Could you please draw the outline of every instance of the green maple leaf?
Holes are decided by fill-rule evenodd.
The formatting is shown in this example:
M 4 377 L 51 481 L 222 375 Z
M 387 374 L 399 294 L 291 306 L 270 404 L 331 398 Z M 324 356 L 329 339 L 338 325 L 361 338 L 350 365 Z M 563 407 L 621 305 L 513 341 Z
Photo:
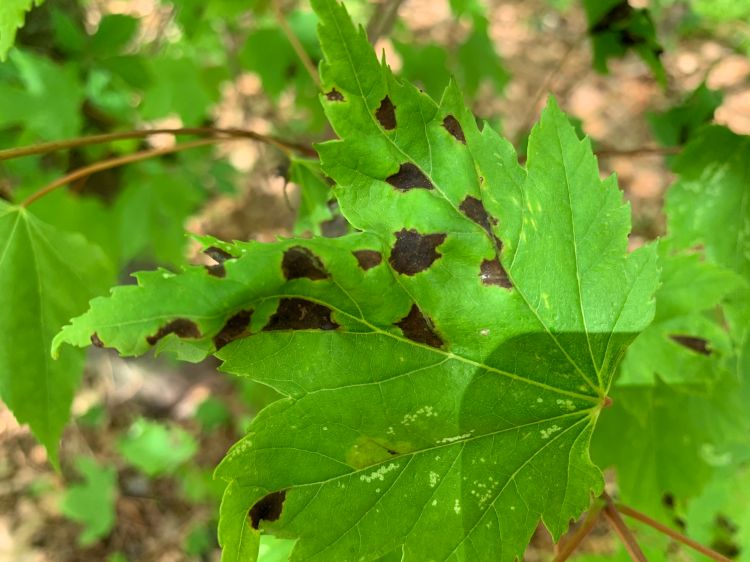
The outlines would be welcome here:
M 69 487 L 62 499 L 60 507 L 63 514 L 72 520 L 84 524 L 84 529 L 79 538 L 80 544 L 85 546 L 93 543 L 97 540 L 108 535 L 115 523 L 115 505 L 117 493 L 117 471 L 114 467 L 100 466 L 95 460 L 85 457 L 79 457 L 76 461 L 77 469 L 84 479 L 82 483 Z
M 67 421 L 74 391 L 78 384 L 83 366 L 84 354 L 74 349 L 64 349 L 56 362 L 48 355 L 52 338 L 70 317 L 84 310 L 89 299 L 105 288 L 113 279 L 108 263 L 99 249 L 89 243 L 81 236 L 62 232 L 40 221 L 23 208 L 12 206 L 0 201 L 0 325 L 4 326 L 0 341 L 0 396 L 21 423 L 28 423 L 36 437 L 46 446 L 52 460 L 56 462 L 58 440 Z
M 44 0 L 4 0 L 0 5 L 0 61 L 4 61 L 9 50 L 13 45 L 15 39 L 16 31 L 22 27 L 24 23 L 26 13 L 35 5 L 40 5 Z
M 612 177 L 602 183 L 588 140 L 581 141 L 553 100 L 530 136 L 527 168 L 521 167 L 511 145 L 486 126 L 480 131 L 453 84 L 438 103 L 396 78 L 376 58 L 362 30 L 356 31 L 343 7 L 330 0 L 314 1 L 325 60 L 321 66 L 324 110 L 340 139 L 318 146 L 324 173 L 335 180 L 340 210 L 358 232 L 334 239 L 284 240 L 272 244 L 207 242 L 207 252 L 220 262 L 210 268 L 188 267 L 178 274 L 161 271 L 137 274 L 139 285 L 115 288 L 110 298 L 93 300 L 90 310 L 64 329 L 53 344 L 88 345 L 91 336 L 127 355 L 168 348 L 184 358 L 198 359 L 217 349 L 224 370 L 259 381 L 286 396 L 258 414 L 247 436 L 230 451 L 216 473 L 229 482 L 222 506 L 220 533 L 225 560 L 256 559 L 260 529 L 283 538 L 298 538 L 291 559 L 350 560 L 397 556 L 405 559 L 512 560 L 521 556 L 540 518 L 557 539 L 603 487 L 601 472 L 589 460 L 589 441 L 615 369 L 629 342 L 651 321 L 657 276 L 655 248 L 647 247 L 627 255 L 629 212 Z

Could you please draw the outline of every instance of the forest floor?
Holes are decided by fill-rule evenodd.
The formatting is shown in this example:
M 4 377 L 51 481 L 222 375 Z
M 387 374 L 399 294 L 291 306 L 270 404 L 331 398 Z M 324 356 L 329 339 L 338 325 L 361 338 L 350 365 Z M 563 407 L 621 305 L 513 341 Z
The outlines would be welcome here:
M 61 474 L 51 470 L 44 450 L 4 407 L 0 406 L 0 560 L 11 562 L 75 562 L 104 561 L 114 552 L 123 552 L 131 561 L 156 562 L 218 560 L 218 551 L 211 547 L 202 557 L 185 554 L 185 540 L 195 529 L 211 529 L 216 513 L 211 501 L 192 502 L 185 499 L 184 480 L 177 476 L 146 479 L 124 464 L 114 445 L 138 417 L 169 421 L 182 427 L 195 437 L 199 446 L 194 462 L 208 472 L 240 435 L 239 428 L 227 426 L 206 436 L 194 419 L 197 406 L 209 395 L 220 397 L 238 419 L 253 414 L 238 396 L 238 387 L 210 361 L 185 368 L 160 360 L 125 361 L 112 354 L 95 350 L 74 405 L 74 418 L 83 415 L 92 405 L 106 404 L 106 414 L 95 427 L 73 422 L 63 438 Z M 593 72 L 584 16 L 577 7 L 562 14 L 543 0 L 492 0 L 489 13 L 491 35 L 512 77 L 503 97 L 483 92 L 477 105 L 482 113 L 500 115 L 508 138 L 517 139 L 532 123 L 545 101 L 544 90 L 552 91 L 563 109 L 582 120 L 584 131 L 596 140 L 597 146 L 620 150 L 655 146 L 645 115 L 674 105 L 705 80 L 709 86 L 727 92 L 715 119 L 739 133 L 750 134 L 750 59 L 735 52 L 722 39 L 693 37 L 667 46 L 663 61 L 669 75 L 668 88 L 659 87 L 643 63 L 632 55 L 611 64 L 608 76 Z M 216 200 L 188 225 L 191 230 L 211 233 L 229 239 L 269 239 L 289 233 L 294 218 L 284 196 L 284 182 L 273 176 L 266 149 L 249 146 L 227 155 L 238 168 L 250 172 L 241 197 Z M 58 505 L 66 484 L 77 480 L 71 459 L 85 453 L 118 468 L 117 522 L 110 536 L 86 549 L 76 545 L 80 527 L 62 516 Z M 673 179 L 662 156 L 609 156 L 600 160 L 603 174 L 616 173 L 626 197 L 632 204 L 634 216 L 633 246 L 664 233 L 661 198 Z M 261 94 L 257 79 L 245 75 L 229 86 L 217 115 L 219 125 L 269 130 L 275 116 L 253 111 Z M 443 39 L 457 33 L 446 0 L 405 0 L 400 14 L 419 37 Z M 614 542 L 604 529 L 597 529 L 582 548 L 589 552 L 608 552 Z M 529 550 L 527 560 L 548 560 L 552 541 L 541 531 Z M 128 3 L 111 2 L 119 10 L 128 9 Z M 394 57 L 386 40 L 379 44 Z

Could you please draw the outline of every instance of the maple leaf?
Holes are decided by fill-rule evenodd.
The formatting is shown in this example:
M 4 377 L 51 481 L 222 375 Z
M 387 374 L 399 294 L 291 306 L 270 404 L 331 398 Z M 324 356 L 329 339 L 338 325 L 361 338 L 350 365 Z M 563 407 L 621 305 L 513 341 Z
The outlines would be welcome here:
M 92 300 L 91 309 L 62 330 L 53 344 L 87 345 L 94 332 L 98 341 L 129 355 L 163 348 L 194 360 L 216 350 L 225 370 L 269 385 L 285 396 L 262 411 L 216 471 L 229 485 L 222 506 L 220 533 L 225 560 L 255 559 L 261 530 L 298 541 L 290 559 L 369 560 L 397 552 L 403 559 L 512 560 L 521 556 L 540 518 L 557 539 L 603 487 L 602 475 L 589 459 L 589 440 L 619 360 L 631 340 L 652 321 L 657 273 L 655 248 L 648 246 L 628 255 L 629 211 L 612 177 L 602 183 L 588 139 L 581 141 L 553 100 L 530 135 L 527 167 L 522 167 L 512 146 L 486 125 L 481 131 L 452 83 L 439 103 L 393 76 L 386 65 L 378 63 L 362 29 L 356 31 L 343 7 L 330 0 L 313 2 L 321 22 L 323 107 L 340 140 L 318 145 L 323 172 L 337 183 L 334 191 L 343 215 L 358 232 L 334 239 L 284 240 L 272 244 L 204 242 L 216 266 L 138 274 L 139 286 L 117 287 L 109 298 Z

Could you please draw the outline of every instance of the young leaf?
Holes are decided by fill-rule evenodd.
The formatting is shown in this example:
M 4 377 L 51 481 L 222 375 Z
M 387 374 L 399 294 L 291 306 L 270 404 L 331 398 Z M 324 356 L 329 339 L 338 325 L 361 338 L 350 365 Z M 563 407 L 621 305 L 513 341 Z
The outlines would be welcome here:
M 57 362 L 48 355 L 52 338 L 70 317 L 85 309 L 87 301 L 108 285 L 113 277 L 108 262 L 99 249 L 80 236 L 60 231 L 40 221 L 23 208 L 11 206 L 0 200 L 0 324 L 4 328 L 0 340 L 0 396 L 21 423 L 28 423 L 35 436 L 46 446 L 52 461 L 56 463 L 58 440 L 69 415 L 70 405 L 82 371 L 84 357 L 79 350 L 63 349 Z
M 626 254 L 629 214 L 613 179 L 602 182 L 588 141 L 582 141 L 553 101 L 530 136 L 528 168 L 521 167 L 511 146 L 487 126 L 480 132 L 453 85 L 438 104 L 379 64 L 362 31 L 354 28 L 343 7 L 330 0 L 313 2 L 321 22 L 323 105 L 340 140 L 318 146 L 324 172 L 336 181 L 335 193 L 344 215 L 359 232 L 334 239 L 288 240 L 272 244 L 238 243 L 206 249 L 219 263 L 210 272 L 193 266 L 176 275 L 163 272 L 138 274 L 139 286 L 117 288 L 59 334 L 54 344 L 86 345 L 92 332 L 123 353 L 138 355 L 157 345 L 197 356 L 218 348 L 226 370 L 269 385 L 286 397 L 262 411 L 216 472 L 229 482 L 222 507 L 220 533 L 225 560 L 255 559 L 261 530 L 297 540 L 291 559 L 374 559 L 387 555 L 406 559 L 519 559 L 541 517 L 556 539 L 602 488 L 601 472 L 589 462 L 588 443 L 619 358 L 632 339 L 651 321 L 657 272 L 654 247 Z
M 121 438 L 118 444 L 118 450 L 128 462 L 149 476 L 157 476 L 171 473 L 183 463 L 193 456 L 197 448 L 195 441 L 188 433 L 178 427 L 170 427 L 143 419 L 139 419 L 131 427 L 127 434 Z
M 76 461 L 78 472 L 85 478 L 83 483 L 69 487 L 63 496 L 60 508 L 65 516 L 84 525 L 84 529 L 79 538 L 80 544 L 84 546 L 90 545 L 97 540 L 108 535 L 115 523 L 115 505 L 117 493 L 117 470 L 113 467 L 100 466 L 96 461 L 87 457 L 79 457 Z
M 32 9 L 33 6 L 41 4 L 44 0 L 4 0 L 0 6 L 0 61 L 4 61 L 9 50 L 13 45 L 15 39 L 16 31 L 23 26 L 26 12 Z

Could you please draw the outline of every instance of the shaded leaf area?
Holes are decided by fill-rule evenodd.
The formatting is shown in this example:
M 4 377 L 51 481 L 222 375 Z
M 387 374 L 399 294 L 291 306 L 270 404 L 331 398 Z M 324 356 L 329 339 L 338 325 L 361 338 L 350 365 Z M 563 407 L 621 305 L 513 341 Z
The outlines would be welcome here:
M 653 386 L 643 387 L 633 386 L 617 388 L 614 404 L 600 418 L 592 443 L 592 456 L 599 466 L 616 466 L 619 489 L 623 502 L 637 506 L 652 516 L 669 522 L 674 515 L 662 500 L 667 495 L 681 503 L 699 496 L 706 486 L 722 468 L 742 460 L 741 451 L 747 451 L 750 424 L 746 414 L 747 404 L 741 381 L 729 373 L 725 373 L 707 389 L 704 385 L 665 384 L 659 381 Z M 612 442 L 627 443 L 628 447 L 612 446 Z
M 27 423 L 34 434 L 46 447 L 53 462 L 57 462 L 58 441 L 68 417 L 74 392 L 80 379 L 84 358 L 80 350 L 68 349 L 62 350 L 59 361 L 53 361 L 49 354 L 52 338 L 70 317 L 85 310 L 87 301 L 106 287 L 114 278 L 109 264 L 99 248 L 89 243 L 81 236 L 60 231 L 40 221 L 24 209 L 0 202 L 0 324 L 4 328 L 0 337 L 0 395 L 20 423 Z
M 679 104 L 664 112 L 655 112 L 648 115 L 648 120 L 655 137 L 664 146 L 679 146 L 684 144 L 704 125 L 709 123 L 713 118 L 715 110 L 722 104 L 723 94 L 719 91 L 708 88 L 704 82 L 693 91 Z
M 627 0 L 582 0 L 589 25 L 588 33 L 592 41 L 594 69 L 602 73 L 608 73 L 608 59 L 622 57 L 630 50 L 634 51 L 648 66 L 661 85 L 666 86 L 666 72 L 660 58 L 663 50 L 656 35 L 656 29 L 649 10 L 630 6 Z
M 83 482 L 69 487 L 62 498 L 60 509 L 63 514 L 72 520 L 82 524 L 84 528 L 79 537 L 80 544 L 85 546 L 92 544 L 99 539 L 108 535 L 115 523 L 115 505 L 117 494 L 117 470 L 113 467 L 101 466 L 93 459 L 86 457 L 79 457 L 76 461 L 77 470 L 83 478 Z
M 230 451 L 217 472 L 230 483 L 223 502 L 220 529 L 225 561 L 255 559 L 261 530 L 297 540 L 291 559 L 346 560 L 394 555 L 404 559 L 511 560 L 521 557 L 540 518 L 558 538 L 603 487 L 600 471 L 589 460 L 589 439 L 618 361 L 628 344 L 651 320 L 657 276 L 655 249 L 648 247 L 627 255 L 628 211 L 612 178 L 602 182 L 588 140 L 580 141 L 565 116 L 552 101 L 530 136 L 527 168 L 520 166 L 512 146 L 486 125 L 481 132 L 453 84 L 438 103 L 397 78 L 379 63 L 362 30 L 356 31 L 342 5 L 322 0 L 313 3 L 321 23 L 323 106 L 339 140 L 319 145 L 323 172 L 332 179 L 340 210 L 357 232 L 334 239 L 284 240 L 272 244 L 203 242 L 237 257 L 223 260 L 223 277 L 194 266 L 175 274 L 163 270 L 137 274 L 139 286 L 119 287 L 62 331 L 54 344 L 90 345 L 91 334 L 125 354 L 141 354 L 154 347 L 194 361 L 219 347 L 225 370 L 269 385 L 285 396 L 255 417 L 248 435 Z M 237 340 L 216 342 L 217 333 L 237 333 Z M 245 311 L 248 325 L 235 331 L 239 311 Z M 169 330 L 151 346 L 148 338 Z
M 662 273 L 660 286 L 656 294 L 656 311 L 653 323 L 641 333 L 628 350 L 617 381 L 617 385 L 643 385 L 654 384 L 657 378 L 668 384 L 692 384 L 709 386 L 723 373 L 731 369 L 731 362 L 734 352 L 730 336 L 717 313 L 719 305 L 725 304 L 727 296 L 745 285 L 741 277 L 732 271 L 702 259 L 698 254 L 661 256 Z M 668 245 L 662 246 L 666 254 Z

